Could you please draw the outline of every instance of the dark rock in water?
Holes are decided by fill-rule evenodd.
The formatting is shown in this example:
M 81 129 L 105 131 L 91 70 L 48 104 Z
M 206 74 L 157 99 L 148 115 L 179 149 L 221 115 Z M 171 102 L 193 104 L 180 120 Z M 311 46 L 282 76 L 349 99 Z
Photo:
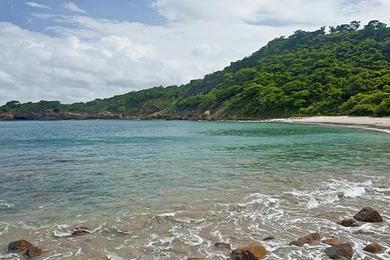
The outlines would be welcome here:
M 217 242 L 216 244 L 215 242 L 215 247 L 219 248 L 220 249 L 232 250 L 231 249 L 231 245 L 229 243 L 221 242 Z
M 197 257 L 188 257 L 187 260 L 204 260 L 207 258 Z
M 376 243 L 371 243 L 373 244 L 370 244 L 363 248 L 364 251 L 370 252 L 376 254 L 374 253 L 379 253 L 383 251 L 384 251 L 384 249 L 380 244 Z
M 337 195 L 338 198 L 341 199 L 345 199 L 345 194 L 342 192 L 338 192 Z
M 365 207 L 354 216 L 354 219 L 359 221 L 368 222 L 383 222 L 383 219 L 379 212 L 375 210 L 370 207 Z
M 33 244 L 26 240 L 17 240 L 19 241 L 14 241 L 9 243 L 8 246 L 8 252 L 11 253 L 21 253 L 25 255 L 29 258 L 32 257 L 39 256 L 42 254 L 42 250 L 34 246 Z
M 91 233 L 88 228 L 84 227 L 78 227 L 74 229 L 72 233 L 72 236 L 79 236 Z
M 322 241 L 323 243 L 334 246 L 335 245 L 345 244 L 345 242 L 334 238 L 330 238 L 332 239 L 326 239 Z
M 359 226 L 359 224 L 355 219 L 351 218 L 346 218 L 348 219 L 344 219 L 336 223 L 346 227 L 355 227 Z
M 345 244 L 341 244 L 335 245 L 326 249 L 325 250 L 326 255 L 332 259 L 337 259 L 342 258 L 347 259 L 351 259 L 353 255 L 353 251 L 352 247 L 350 243 L 343 243 Z
M 243 247 L 238 248 L 232 251 L 230 259 L 233 260 L 256 260 L 263 259 L 267 254 L 267 252 L 263 245 L 250 245 L 249 246 Z
M 263 237 L 263 241 L 266 241 L 276 239 L 274 236 L 268 236 L 264 238 Z
M 290 245 L 301 246 L 303 246 L 305 244 L 311 244 L 320 240 L 321 238 L 319 233 L 312 233 L 300 238 L 295 241 L 290 242 Z

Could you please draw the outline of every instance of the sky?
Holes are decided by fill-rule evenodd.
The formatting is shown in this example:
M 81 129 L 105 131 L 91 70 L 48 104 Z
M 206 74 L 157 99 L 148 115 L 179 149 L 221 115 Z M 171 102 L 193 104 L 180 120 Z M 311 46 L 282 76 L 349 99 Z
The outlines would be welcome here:
M 66 103 L 85 101 L 112 96 L 155 86 L 180 85 L 228 66 L 231 62 L 250 55 L 275 37 L 291 35 L 297 29 L 314 30 L 321 27 L 346 23 L 357 20 L 365 24 L 374 19 L 390 24 L 390 0 L 75 0 L 71 1 L 51 0 L 0 0 L 0 106 L 11 100 L 26 101 L 57 100 Z

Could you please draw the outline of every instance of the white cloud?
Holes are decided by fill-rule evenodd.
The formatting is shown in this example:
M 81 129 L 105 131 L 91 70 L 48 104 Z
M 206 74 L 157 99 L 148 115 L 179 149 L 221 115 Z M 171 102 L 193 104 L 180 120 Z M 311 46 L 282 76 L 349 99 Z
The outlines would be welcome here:
M 168 19 L 165 25 L 154 25 L 97 19 L 85 16 L 50 16 L 57 23 L 46 29 L 50 34 L 29 31 L 9 23 L 0 23 L 0 100 L 0 104 L 16 99 L 21 101 L 58 100 L 65 102 L 83 101 L 110 96 L 157 85 L 181 84 L 222 68 L 231 62 L 249 55 L 276 37 L 289 34 L 298 29 L 312 30 L 324 25 L 334 25 L 360 19 L 364 24 L 373 18 L 389 23 L 390 3 L 386 1 L 350 0 L 278 0 L 241 0 L 211 0 L 205 1 L 185 0 L 181 1 L 167 0 L 155 0 L 152 5 Z
M 63 7 L 73 12 L 84 13 L 86 13 L 86 11 L 82 9 L 77 5 L 73 2 L 68 2 L 64 4 Z
M 33 8 L 48 9 L 52 9 L 49 6 L 41 4 L 34 2 L 30 1 L 32 2 L 25 2 L 26 5 Z

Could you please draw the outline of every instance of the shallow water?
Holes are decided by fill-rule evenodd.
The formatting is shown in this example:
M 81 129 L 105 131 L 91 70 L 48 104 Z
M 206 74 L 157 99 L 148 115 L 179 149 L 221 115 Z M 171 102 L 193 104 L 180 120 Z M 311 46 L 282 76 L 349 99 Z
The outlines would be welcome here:
M 334 236 L 354 243 L 354 259 L 377 259 L 360 249 L 370 242 L 379 241 L 387 250 L 377 258 L 388 259 L 390 251 L 389 207 L 390 203 L 390 137 L 388 133 L 344 127 L 257 122 L 123 121 L 68 121 L 40 122 L 27 121 L 23 122 L 0 122 L 0 259 L 15 259 L 13 255 L 6 254 L 6 246 L 9 241 L 23 238 L 31 241 L 46 251 L 41 259 L 184 259 L 189 256 L 226 259 L 230 251 L 217 250 L 212 244 L 221 241 L 230 242 L 234 247 L 251 243 L 262 242 L 270 252 L 269 259 L 326 259 L 323 253 L 326 246 L 321 244 L 299 248 L 287 244 L 292 240 L 313 231 L 319 231 L 324 238 Z M 384 216 L 386 222 L 379 224 L 366 224 L 356 228 L 345 228 L 334 223 L 341 218 L 353 215 L 364 206 L 373 206 Z M 73 227 L 86 226 L 92 230 L 91 234 L 79 237 L 69 237 Z M 276 240 L 262 241 L 268 235 L 276 236 Z M 344 192 L 345 199 L 338 199 L 339 192 Z

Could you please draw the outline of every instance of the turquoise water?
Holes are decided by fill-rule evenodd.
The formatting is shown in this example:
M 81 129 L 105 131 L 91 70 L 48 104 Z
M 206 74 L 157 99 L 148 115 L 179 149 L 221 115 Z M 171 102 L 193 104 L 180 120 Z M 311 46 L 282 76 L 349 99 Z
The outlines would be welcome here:
M 192 216 L 200 212 L 211 223 L 217 223 L 218 217 L 224 216 L 224 206 L 230 203 L 245 204 L 252 196 L 280 200 L 281 210 L 293 210 L 297 206 L 307 209 L 306 215 L 314 209 L 320 212 L 334 202 L 329 202 L 339 192 L 350 192 L 349 200 L 343 206 L 347 212 L 360 207 L 360 203 L 371 203 L 388 215 L 390 179 L 390 135 L 383 132 L 343 127 L 262 122 L 200 122 L 178 121 L 22 121 L 18 122 L 0 122 L 0 243 L 4 245 L 12 239 L 23 235 L 48 247 L 53 246 L 57 255 L 78 251 L 77 244 L 61 240 L 48 243 L 44 240 L 63 231 L 58 225 L 70 226 L 85 223 L 96 229 L 95 245 L 105 249 L 86 251 L 81 259 L 101 257 L 113 254 L 117 257 L 130 257 L 129 253 L 116 250 L 109 243 L 103 232 L 119 223 L 138 237 L 146 236 L 137 242 L 133 238 L 132 244 L 138 248 L 152 241 L 143 233 L 144 229 L 134 230 L 134 223 L 136 216 L 160 216 L 164 213 L 182 214 L 185 219 L 199 220 L 200 216 Z M 214 255 L 202 247 L 217 237 L 240 243 L 229 237 L 235 232 L 225 226 L 203 235 L 197 234 L 203 241 L 194 245 L 184 239 L 185 229 L 175 235 L 172 231 L 176 224 L 167 224 L 167 230 L 153 229 L 153 223 L 148 223 L 152 233 L 162 237 L 182 238 L 184 252 L 177 254 L 170 239 L 171 249 L 163 250 L 158 245 L 137 253 L 145 256 L 174 258 L 193 255 L 208 256 Z M 248 225 L 249 213 L 243 217 L 241 225 Z M 266 233 L 275 229 L 258 226 Z M 299 231 L 290 231 L 289 236 L 297 235 Z M 262 208 L 248 209 L 257 213 Z M 261 205 L 269 205 L 262 200 Z M 213 232 L 221 233 L 214 236 Z

